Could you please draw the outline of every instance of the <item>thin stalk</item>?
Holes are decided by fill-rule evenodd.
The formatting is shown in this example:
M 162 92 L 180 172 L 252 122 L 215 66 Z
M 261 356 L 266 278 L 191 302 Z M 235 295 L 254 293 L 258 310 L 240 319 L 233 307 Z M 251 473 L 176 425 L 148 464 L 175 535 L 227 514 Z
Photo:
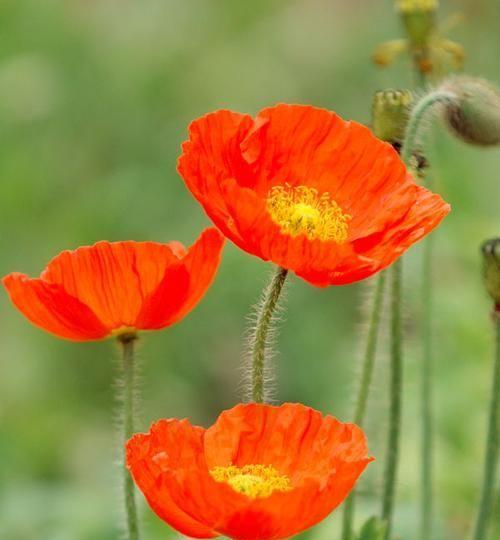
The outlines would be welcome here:
M 373 374 L 379 331 L 386 276 L 385 272 L 381 272 L 377 277 L 373 297 L 373 301 L 368 331 L 365 349 L 362 362 L 361 379 L 355 409 L 354 422 L 361 427 L 364 422 L 366 410 Z M 356 492 L 353 491 L 344 506 L 342 530 L 342 540 L 351 540 L 352 536 L 352 525 L 354 516 Z
M 252 363 L 252 400 L 256 403 L 263 403 L 265 398 L 265 382 L 267 351 L 269 343 L 269 332 L 272 326 L 273 317 L 288 274 L 288 270 L 278 267 L 269 284 L 263 294 L 263 300 L 257 315 L 257 319 L 255 329 L 251 339 L 252 349 L 251 355 Z
M 390 401 L 389 424 L 382 504 L 382 518 L 387 524 L 386 540 L 390 538 L 392 525 L 399 455 L 402 403 L 403 360 L 402 349 L 403 338 L 402 333 L 402 310 L 401 306 L 402 290 L 402 263 L 401 259 L 394 263 L 391 269 L 391 346 L 390 379 Z
M 412 165 L 413 154 L 418 147 L 419 142 L 422 135 L 422 131 L 426 125 L 426 119 L 429 112 L 436 106 L 440 104 L 453 103 L 456 101 L 456 96 L 451 92 L 439 89 L 429 93 L 419 101 L 416 104 L 412 112 L 407 126 L 404 143 L 401 152 L 401 158 L 408 166 Z
M 432 402 L 432 311 L 433 301 L 432 268 L 433 238 L 429 237 L 425 239 L 422 266 L 422 350 L 421 373 L 421 431 L 422 435 L 421 444 L 421 512 L 420 535 L 421 540 L 430 540 L 432 533 L 433 499 L 432 472 L 433 439 L 432 434 L 433 425 Z M 423 130 L 426 126 L 426 119 L 429 112 L 437 105 L 451 102 L 456 98 L 452 93 L 438 90 L 430 93 L 417 103 L 410 117 L 401 153 L 402 159 L 408 167 L 412 167 L 413 156 L 418 147 Z M 420 178 L 425 179 L 420 170 Z
M 473 536 L 473 540 L 485 540 L 490 522 L 492 506 L 493 505 L 500 439 L 500 312 L 496 312 L 494 316 L 495 318 L 495 347 L 490 405 L 484 469 L 484 474 L 479 507 Z
M 433 450 L 434 446 L 433 433 L 433 335 L 432 329 L 434 294 L 432 274 L 433 268 L 433 253 L 434 241 L 432 235 L 423 240 L 422 271 L 421 298 L 422 304 L 422 316 L 421 320 L 422 328 L 422 351 L 420 385 L 421 433 L 421 458 L 420 529 L 420 540 L 431 540 L 432 536 L 433 510 Z M 424 88 L 428 82 L 427 75 L 420 67 L 421 64 L 418 57 L 413 56 L 417 85 Z M 427 187 L 431 188 L 429 179 L 424 171 L 419 171 L 419 177 Z M 406 155 L 406 160 L 410 157 L 415 149 L 410 147 L 410 156 Z M 423 55 L 428 56 L 428 48 L 424 48 Z M 410 142 L 414 146 L 418 141 Z
M 137 338 L 136 334 L 124 334 L 119 337 L 118 340 L 122 348 L 122 366 L 123 388 L 122 404 L 123 406 L 123 429 L 124 443 L 133 435 L 134 431 L 135 405 L 135 384 L 136 370 L 134 350 L 134 345 Z M 125 504 L 126 520 L 126 540 L 139 540 L 139 534 L 137 512 L 135 498 L 135 489 L 133 480 L 125 465 L 125 458 L 123 461 L 123 484 Z
M 421 372 L 421 508 L 420 540 L 430 540 L 432 533 L 433 507 L 433 386 L 433 334 L 432 330 L 434 290 L 432 276 L 433 250 L 434 240 L 432 235 L 425 239 L 423 247 L 422 276 L 422 349 Z

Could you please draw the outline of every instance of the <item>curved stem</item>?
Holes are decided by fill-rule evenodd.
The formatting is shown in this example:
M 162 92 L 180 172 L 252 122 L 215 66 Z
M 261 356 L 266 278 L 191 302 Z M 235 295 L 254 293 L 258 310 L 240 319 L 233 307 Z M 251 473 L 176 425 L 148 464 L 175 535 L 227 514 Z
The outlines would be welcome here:
M 134 349 L 134 345 L 137 338 L 136 334 L 124 334 L 119 336 L 118 340 L 122 347 L 123 393 L 122 399 L 123 405 L 123 427 L 124 443 L 133 435 L 134 431 L 135 403 L 135 381 L 136 371 Z M 124 485 L 123 483 L 126 515 L 126 526 L 127 540 L 139 540 L 138 522 L 135 498 L 135 489 L 133 480 L 124 463 L 123 467 L 124 479 Z
M 377 346 L 386 276 L 385 272 L 381 272 L 377 277 L 373 297 L 373 301 L 365 349 L 362 363 L 361 378 L 355 409 L 354 422 L 361 427 L 364 422 L 367 404 L 372 380 Z M 351 540 L 352 536 L 352 525 L 354 516 L 355 498 L 355 491 L 353 491 L 344 506 L 341 540 Z
M 427 115 L 436 105 L 455 102 L 456 96 L 451 92 L 440 90 L 434 90 L 418 101 L 413 109 L 408 122 L 404 142 L 401 151 L 402 160 L 410 167 L 413 155 L 418 146 L 423 130 L 426 126 Z
M 391 269 L 391 352 L 390 375 L 390 402 L 389 425 L 382 505 L 382 518 L 387 524 L 386 540 L 390 538 L 393 514 L 397 473 L 399 458 L 400 433 L 402 400 L 403 361 L 402 356 L 402 322 L 401 301 L 402 263 L 401 259 L 394 263 Z
M 484 540 L 486 537 L 491 515 L 494 495 L 500 438 L 500 324 L 500 312 L 495 312 L 495 347 L 491 395 L 485 461 L 483 482 L 479 507 L 473 536 L 473 540 Z
M 252 357 L 252 398 L 255 403 L 263 403 L 265 398 L 265 380 L 267 351 L 269 343 L 269 332 L 272 324 L 273 318 L 288 272 L 285 268 L 278 267 L 269 284 L 263 294 L 263 299 L 257 316 L 257 320 L 254 333 L 251 340 L 252 348 L 251 359 Z
M 432 258 L 433 242 L 432 237 L 427 237 L 424 243 L 422 274 L 422 302 L 423 306 L 422 323 L 422 338 L 421 389 L 421 418 L 422 422 L 421 459 L 421 515 L 420 536 L 421 540 L 430 540 L 432 528 L 432 514 L 433 500 L 432 477 L 432 395 L 432 302 L 433 298 L 432 277 Z M 412 167 L 412 159 L 418 148 L 422 132 L 426 126 L 428 113 L 437 105 L 453 102 L 455 98 L 454 93 L 437 90 L 428 94 L 417 103 L 411 114 L 407 128 L 405 138 L 401 152 L 402 159 L 408 167 Z

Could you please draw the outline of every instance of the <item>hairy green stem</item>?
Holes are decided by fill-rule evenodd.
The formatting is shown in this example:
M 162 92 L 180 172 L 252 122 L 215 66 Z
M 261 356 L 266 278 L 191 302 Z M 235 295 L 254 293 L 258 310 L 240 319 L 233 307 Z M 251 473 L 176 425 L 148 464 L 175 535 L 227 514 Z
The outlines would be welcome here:
M 413 155 L 418 146 L 422 135 L 422 131 L 426 125 L 427 116 L 435 106 L 444 104 L 455 103 L 457 98 L 452 92 L 438 89 L 428 94 L 419 101 L 415 105 L 410 116 L 401 153 L 402 160 L 411 167 Z
M 265 383 L 267 351 L 269 343 L 269 332 L 271 328 L 274 314 L 288 274 L 288 270 L 278 267 L 269 284 L 263 294 L 263 301 L 257 315 L 257 319 L 254 333 L 251 340 L 252 348 L 251 359 L 252 357 L 252 398 L 255 403 L 263 403 L 265 399 Z
M 495 347 L 490 405 L 484 469 L 484 474 L 479 507 L 473 535 L 473 540 L 485 540 L 490 522 L 491 513 L 494 497 L 497 466 L 500 441 L 500 312 L 495 311 Z
M 385 272 L 381 272 L 377 277 L 373 297 L 373 301 L 365 349 L 363 359 L 361 373 L 361 379 L 355 407 L 354 421 L 357 425 L 362 426 L 364 422 L 367 404 L 372 380 L 379 332 L 383 299 L 386 277 Z M 353 491 L 344 506 L 342 529 L 342 540 L 351 540 L 352 536 L 352 525 L 354 517 L 355 501 L 355 491 Z
M 136 371 L 134 349 L 135 342 L 137 338 L 136 334 L 123 334 L 118 339 L 122 347 L 122 359 L 123 393 L 122 399 L 123 409 L 123 427 L 124 443 L 133 435 L 134 431 L 135 403 L 135 381 Z M 127 540 L 139 540 L 139 534 L 137 512 L 135 498 L 135 489 L 133 480 L 124 463 L 123 464 L 123 486 L 124 492 L 126 519 L 126 528 Z
M 386 540 L 390 538 L 392 526 L 397 474 L 399 459 L 400 434 L 401 424 L 402 400 L 403 364 L 402 345 L 403 339 L 401 298 L 402 294 L 402 261 L 400 259 L 393 264 L 391 271 L 391 340 L 390 383 L 390 401 L 389 424 L 382 504 L 382 518 L 387 524 Z

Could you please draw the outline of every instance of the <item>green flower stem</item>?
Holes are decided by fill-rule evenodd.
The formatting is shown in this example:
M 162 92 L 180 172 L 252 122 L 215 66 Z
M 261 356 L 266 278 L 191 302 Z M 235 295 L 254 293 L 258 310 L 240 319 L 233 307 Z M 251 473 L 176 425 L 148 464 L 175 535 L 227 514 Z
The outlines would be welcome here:
M 285 268 L 278 267 L 269 284 L 263 294 L 263 300 L 257 315 L 257 319 L 254 333 L 251 340 L 252 348 L 251 356 L 252 360 L 252 398 L 255 403 L 263 403 L 265 399 L 265 380 L 267 351 L 269 343 L 269 332 L 272 326 L 273 319 L 285 282 L 288 272 Z
M 422 276 L 422 344 L 421 377 L 421 488 L 421 512 L 420 535 L 421 540 L 430 540 L 432 532 L 433 508 L 433 382 L 433 334 L 432 330 L 434 290 L 433 286 L 432 273 L 434 239 L 432 235 L 425 239 L 423 247 Z
M 414 152 L 418 147 L 422 135 L 422 131 L 425 129 L 426 125 L 427 116 L 435 106 L 444 104 L 455 103 L 457 98 L 454 93 L 447 91 L 438 89 L 428 94 L 417 102 L 410 116 L 401 153 L 402 160 L 410 167 L 412 166 Z
M 120 335 L 118 340 L 122 348 L 122 366 L 123 388 L 122 405 L 123 403 L 123 427 L 124 443 L 133 435 L 134 431 L 135 403 L 135 381 L 136 371 L 134 349 L 134 345 L 138 335 L 131 333 Z M 125 458 L 123 464 L 124 483 L 123 485 L 124 491 L 126 518 L 126 540 L 138 540 L 139 536 L 137 512 L 135 498 L 135 489 L 133 480 L 125 465 Z
M 494 316 L 495 320 L 495 347 L 493 371 L 491 401 L 490 403 L 488 429 L 484 470 L 484 474 L 479 507 L 473 536 L 473 540 L 485 540 L 487 537 L 487 532 L 490 520 L 494 497 L 500 438 L 500 312 L 496 311 Z
M 385 272 L 381 272 L 377 277 L 373 297 L 373 301 L 365 349 L 363 358 L 361 374 L 361 379 L 355 408 L 354 421 L 357 425 L 362 426 L 364 422 L 367 404 L 372 380 L 379 332 L 383 299 L 386 277 Z M 342 529 L 342 540 L 351 540 L 352 536 L 352 525 L 354 516 L 355 500 L 355 491 L 353 491 L 344 506 Z
M 433 297 L 432 274 L 432 263 L 433 241 L 432 237 L 425 238 L 422 267 L 422 348 L 421 377 L 421 430 L 422 434 L 421 445 L 421 515 L 420 536 L 421 540 L 430 540 L 432 532 L 433 497 L 432 478 L 432 464 L 433 442 L 432 431 L 433 427 L 432 406 L 432 316 Z M 417 103 L 412 112 L 408 124 L 406 134 L 401 153 L 401 157 L 408 167 L 414 167 L 413 158 L 414 154 L 417 149 L 427 122 L 427 116 L 436 106 L 454 102 L 456 98 L 454 94 L 446 91 L 437 90 L 427 95 Z
M 389 424 L 382 504 L 382 518 L 387 524 L 386 540 L 390 539 L 393 516 L 396 482 L 399 459 L 400 433 L 401 425 L 402 399 L 403 365 L 402 344 L 403 340 L 402 331 L 402 310 L 401 305 L 402 289 L 402 261 L 400 259 L 393 264 L 391 271 L 391 348 L 390 379 L 390 403 Z

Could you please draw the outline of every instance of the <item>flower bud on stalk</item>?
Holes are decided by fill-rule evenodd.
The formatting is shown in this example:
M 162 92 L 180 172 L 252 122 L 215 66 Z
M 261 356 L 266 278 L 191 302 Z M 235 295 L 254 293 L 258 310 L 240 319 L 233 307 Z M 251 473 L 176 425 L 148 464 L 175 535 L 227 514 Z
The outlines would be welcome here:
M 376 136 L 381 139 L 392 144 L 400 144 L 403 140 L 411 106 L 413 102 L 413 94 L 408 90 L 383 90 L 375 93 L 373 99 L 372 105 L 373 131 Z
M 500 318 L 500 237 L 486 241 L 482 246 L 484 276 L 485 284 L 487 291 L 494 302 L 494 314 Z
M 439 88 L 456 96 L 455 102 L 450 102 L 445 109 L 445 120 L 450 130 L 459 138 L 468 143 L 483 146 L 491 146 L 500 144 L 500 93 L 498 89 L 487 81 L 470 77 L 459 76 L 450 78 L 442 83 Z

